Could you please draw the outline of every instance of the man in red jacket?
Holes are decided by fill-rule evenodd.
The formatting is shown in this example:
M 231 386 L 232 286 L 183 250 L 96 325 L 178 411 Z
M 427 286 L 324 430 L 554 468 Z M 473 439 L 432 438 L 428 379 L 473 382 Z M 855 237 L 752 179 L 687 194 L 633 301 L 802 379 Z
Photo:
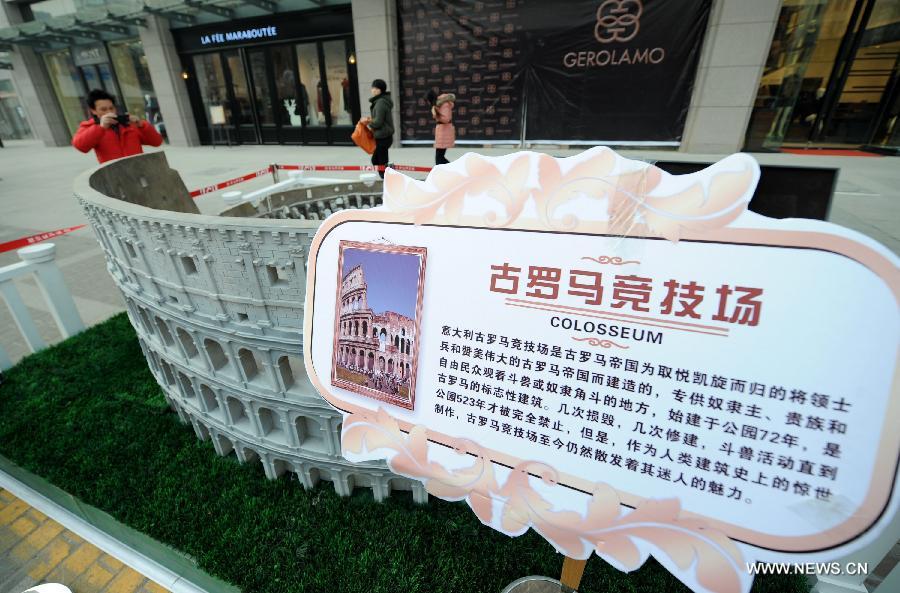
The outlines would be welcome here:
M 113 96 L 103 90 L 95 89 L 89 93 L 87 101 L 93 118 L 82 122 L 72 141 L 72 145 L 80 151 L 86 153 L 93 149 L 100 163 L 115 159 L 142 153 L 142 145 L 159 146 L 164 141 L 153 125 L 130 114 L 127 123 L 120 123 Z

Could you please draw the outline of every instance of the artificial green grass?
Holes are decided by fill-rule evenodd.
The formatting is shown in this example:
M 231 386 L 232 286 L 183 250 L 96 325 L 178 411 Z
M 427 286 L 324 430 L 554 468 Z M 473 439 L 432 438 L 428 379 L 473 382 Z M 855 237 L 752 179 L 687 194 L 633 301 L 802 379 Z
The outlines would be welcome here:
M 307 492 L 294 479 L 266 480 L 259 465 L 239 465 L 233 456 L 221 459 L 170 411 L 147 366 L 127 317 L 123 314 L 29 358 L 10 371 L 0 389 L 0 454 L 132 527 L 193 557 L 202 569 L 251 593 L 315 592 L 324 591 L 379 593 L 497 592 L 518 577 L 535 574 L 559 577 L 562 558 L 534 531 L 513 539 L 481 525 L 466 505 L 432 499 L 428 505 L 416 505 L 407 497 L 394 495 L 386 503 L 375 503 L 368 492 L 341 499 L 327 483 Z M 623 574 L 596 557 L 589 561 L 581 589 L 582 593 L 677 593 L 689 590 L 652 559 L 636 573 Z M 757 593 L 808 593 L 809 587 L 802 576 L 758 576 L 752 590 Z

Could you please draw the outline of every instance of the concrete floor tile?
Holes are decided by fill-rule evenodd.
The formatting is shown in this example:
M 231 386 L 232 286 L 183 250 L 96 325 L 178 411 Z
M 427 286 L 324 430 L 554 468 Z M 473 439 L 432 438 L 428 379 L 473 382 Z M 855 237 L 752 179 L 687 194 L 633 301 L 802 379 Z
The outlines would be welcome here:
M 104 553 L 97 561 L 108 570 L 114 573 L 117 573 L 123 569 L 124 564 L 116 558 L 108 554 Z
M 113 578 L 114 574 L 101 566 L 96 562 L 87 568 L 75 581 L 71 587 L 75 593 L 100 593 Z
M 152 581 L 148 581 L 144 586 L 145 591 L 148 593 L 169 593 L 167 589 L 164 588 L 158 584 Z
M 127 567 L 119 573 L 110 583 L 104 593 L 135 593 L 147 580 L 144 576 Z
M 54 521 L 46 521 L 32 533 L 28 535 L 25 541 L 33 547 L 36 552 L 42 549 L 59 535 L 63 531 L 63 527 Z
M 29 576 L 37 580 L 41 580 L 63 560 L 68 556 L 71 550 L 71 546 L 63 539 L 58 537 L 51 542 L 39 553 L 35 557 L 28 567 L 27 571 Z
M 19 517 L 27 511 L 29 507 L 25 502 L 14 498 L 13 500 L 4 504 L 0 510 L 0 526 L 8 525 L 14 522 Z
M 83 572 L 97 560 L 101 554 L 100 550 L 87 542 L 81 546 L 63 562 L 62 566 L 73 574 L 79 575 Z
M 9 529 L 15 534 L 21 537 L 25 536 L 36 528 L 38 524 L 26 517 L 20 517 L 9 526 Z

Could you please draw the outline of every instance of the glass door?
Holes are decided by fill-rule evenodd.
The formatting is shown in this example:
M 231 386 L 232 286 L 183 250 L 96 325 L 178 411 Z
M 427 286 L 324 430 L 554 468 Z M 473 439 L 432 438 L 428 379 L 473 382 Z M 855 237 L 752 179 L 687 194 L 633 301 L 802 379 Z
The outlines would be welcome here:
M 259 139 L 254 114 L 254 107 L 251 97 L 249 85 L 241 55 L 238 50 L 222 52 L 222 56 L 225 66 L 225 74 L 228 81 L 232 96 L 232 119 L 237 128 L 238 139 L 242 143 L 259 143 Z
M 252 80 L 256 119 L 262 143 L 279 143 L 278 125 L 273 104 L 275 97 L 273 90 L 271 61 L 267 57 L 268 49 L 262 49 L 248 50 L 248 62 Z
M 354 126 L 359 117 L 358 109 L 353 108 L 359 104 L 358 97 L 358 88 L 355 82 L 355 75 L 351 77 L 352 53 L 346 40 L 324 41 L 321 45 L 325 72 L 326 88 L 325 100 L 331 132 L 330 143 L 343 143 L 348 142 Z
M 880 152 L 886 152 L 890 154 L 900 155 L 900 60 L 894 69 L 894 77 L 890 84 L 890 99 L 885 102 L 885 107 L 880 117 L 876 131 L 870 143 L 867 148 Z
M 334 40 L 236 49 L 192 56 L 192 74 L 188 73 L 190 95 L 195 113 L 203 113 L 197 120 L 202 142 L 212 142 L 212 131 L 223 136 L 226 127 L 233 143 L 351 144 L 350 136 L 360 113 L 352 38 Z
M 279 126 L 279 143 L 301 143 L 303 139 L 302 132 L 304 125 L 308 125 L 308 98 L 301 93 L 300 80 L 297 71 L 296 55 L 293 46 L 286 45 L 271 47 L 271 60 L 276 90 L 275 110 Z
M 775 34 L 759 88 L 748 131 L 747 146 L 752 149 L 780 149 L 783 145 L 798 144 L 805 146 L 809 139 L 827 87 L 833 66 L 849 23 L 855 18 L 857 13 L 852 2 L 828 2 L 824 0 L 811 0 L 787 4 L 782 8 Z
M 900 4 L 894 0 L 870 0 L 865 10 L 864 23 L 854 35 L 847 65 L 838 71 L 841 76 L 841 91 L 834 93 L 831 104 L 826 104 L 824 113 L 820 114 L 821 125 L 817 127 L 815 140 L 834 145 L 848 145 L 855 146 L 871 142 L 877 134 L 884 115 L 892 106 L 897 67 L 900 56 Z
M 900 3 L 895 0 L 794 0 L 784 3 L 759 88 L 746 138 L 746 149 L 780 149 L 786 147 L 842 147 L 855 148 L 865 145 L 892 146 L 896 118 L 896 89 L 900 56 Z
M 210 142 L 232 143 L 236 141 L 237 124 L 232 109 L 233 105 L 220 53 L 212 53 L 193 56 L 194 75 L 193 79 L 199 94 L 199 104 L 195 109 L 200 112 L 198 122 L 206 122 L 205 128 L 200 127 L 201 136 Z M 222 138 L 214 138 L 214 126 L 223 126 L 215 129 L 223 131 Z
M 304 129 L 304 142 L 309 143 L 328 143 L 327 125 L 326 89 L 323 83 L 321 73 L 322 69 L 317 43 L 305 43 L 296 45 L 296 52 L 300 82 L 299 110 L 302 114 Z

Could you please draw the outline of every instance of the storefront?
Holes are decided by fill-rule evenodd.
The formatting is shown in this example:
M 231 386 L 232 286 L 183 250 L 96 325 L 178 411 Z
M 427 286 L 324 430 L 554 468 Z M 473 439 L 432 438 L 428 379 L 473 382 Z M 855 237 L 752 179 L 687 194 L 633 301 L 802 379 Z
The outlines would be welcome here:
M 32 134 L 24 109 L 19 99 L 15 85 L 8 70 L 0 70 L 0 140 L 14 140 L 30 138 Z
M 348 6 L 326 11 L 285 13 L 174 30 L 194 113 L 202 143 L 297 144 L 349 144 L 353 126 L 360 117 L 352 16 Z
M 68 48 L 45 52 L 42 56 L 55 94 L 70 132 L 74 134 L 80 122 L 86 119 L 89 115 L 85 99 L 90 90 L 101 89 L 116 97 L 119 109 L 151 122 L 164 134 L 164 129 L 162 117 L 157 103 L 141 41 L 135 38 L 73 46 Z
M 821 148 L 863 148 L 892 153 L 900 149 L 900 4 L 895 0 L 784 0 L 747 132 L 746 150 L 771 150 L 812 147 Z

